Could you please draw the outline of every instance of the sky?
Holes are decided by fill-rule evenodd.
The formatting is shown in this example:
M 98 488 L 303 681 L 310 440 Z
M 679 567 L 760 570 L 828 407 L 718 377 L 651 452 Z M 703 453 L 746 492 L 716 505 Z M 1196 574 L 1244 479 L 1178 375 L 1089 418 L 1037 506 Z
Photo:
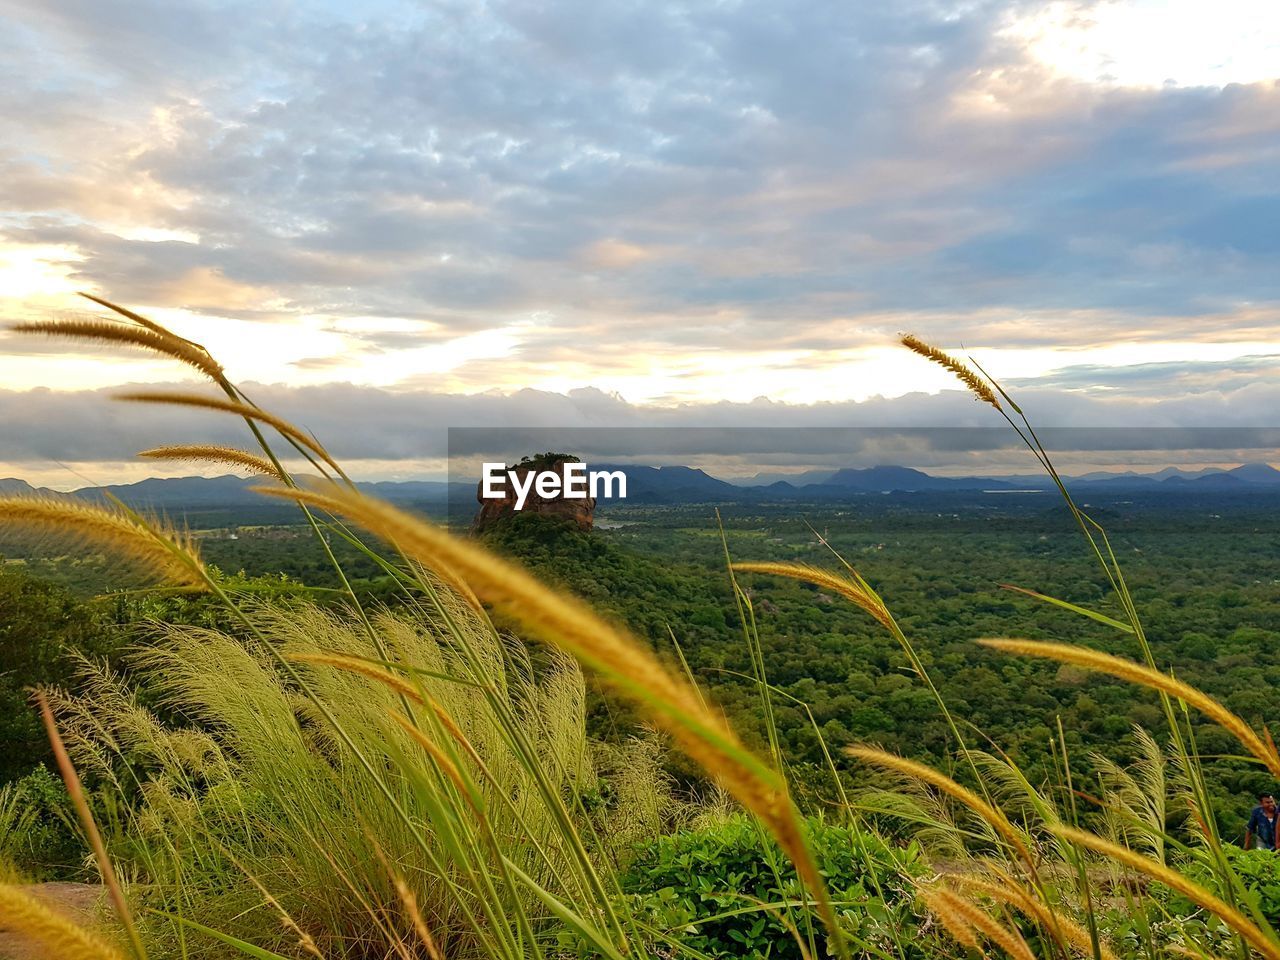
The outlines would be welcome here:
M 765 426 L 991 425 L 991 412 L 958 393 L 948 375 L 895 345 L 903 331 L 980 360 L 1046 426 L 1274 427 L 1280 394 L 1280 6 L 1269 0 L 992 0 L 628 2 L 318 2 L 183 0 L 0 0 L 0 321 L 84 315 L 83 290 L 130 306 L 209 346 L 248 392 L 315 430 L 360 475 L 375 479 L 439 474 L 446 426 Z M 183 384 L 194 376 L 164 358 L 30 338 L 0 331 L 0 473 L 62 488 L 170 472 L 131 460 L 132 451 L 159 442 L 244 441 L 213 413 L 146 409 L 109 401 L 121 384 Z M 1150 466 L 1280 458 L 1275 450 L 1147 452 Z

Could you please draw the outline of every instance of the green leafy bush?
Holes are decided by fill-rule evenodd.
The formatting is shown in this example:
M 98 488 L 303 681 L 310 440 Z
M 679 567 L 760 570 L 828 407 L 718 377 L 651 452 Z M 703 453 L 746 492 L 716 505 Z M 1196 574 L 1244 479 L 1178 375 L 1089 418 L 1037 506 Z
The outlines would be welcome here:
M 1224 846 L 1223 851 L 1231 868 L 1243 889 L 1243 907 L 1257 909 L 1273 926 L 1280 926 L 1280 854 L 1266 850 L 1246 850 L 1233 846 Z M 1239 892 L 1224 891 L 1220 872 L 1211 864 L 1207 851 L 1199 851 L 1182 871 L 1191 879 L 1228 901 L 1237 899 Z M 1175 914 L 1185 916 L 1199 909 L 1184 897 L 1173 893 L 1170 897 L 1170 907 Z
M 623 889 L 634 897 L 639 915 L 648 917 L 653 927 L 678 938 L 682 946 L 715 957 L 802 958 L 796 935 L 808 936 L 803 911 L 790 908 L 803 896 L 793 868 L 770 839 L 767 843 L 760 828 L 746 817 L 734 816 L 715 824 L 661 837 L 646 846 L 622 877 Z M 842 922 L 855 948 L 911 952 L 916 922 L 910 907 L 909 880 L 926 872 L 916 844 L 897 849 L 872 833 L 812 820 L 806 823 L 807 840 L 827 881 Z M 822 934 L 815 930 L 822 956 Z
M 70 650 L 91 654 L 105 653 L 114 648 L 117 638 L 94 609 L 76 600 L 67 589 L 29 577 L 14 568 L 0 569 L 0 784 L 26 775 L 38 762 L 51 760 L 48 739 L 30 699 L 30 687 L 67 682 L 74 668 L 65 654 Z
M 34 879 L 67 879 L 80 876 L 87 850 L 75 821 L 65 785 L 41 763 L 24 777 L 5 785 L 0 791 L 0 857 L 16 865 Z

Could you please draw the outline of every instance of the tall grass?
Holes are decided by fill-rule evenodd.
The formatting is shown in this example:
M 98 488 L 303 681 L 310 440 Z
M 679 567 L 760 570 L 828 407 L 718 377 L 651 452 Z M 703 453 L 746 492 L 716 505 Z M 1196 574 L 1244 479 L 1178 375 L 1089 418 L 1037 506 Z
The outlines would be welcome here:
M 151 564 L 157 574 L 205 589 L 227 606 L 234 632 L 165 625 L 135 656 L 129 681 L 89 662 L 78 693 L 47 692 L 75 767 L 102 786 L 102 876 L 120 876 L 127 893 L 115 907 L 135 956 L 463 958 L 702 956 L 621 890 L 622 869 L 636 840 L 676 829 L 687 811 L 669 792 L 655 740 L 605 748 L 585 736 L 582 665 L 641 709 L 778 844 L 761 846 L 779 888 L 788 859 L 800 887 L 781 904 L 743 904 L 718 917 L 776 913 L 803 957 L 1038 956 L 1280 955 L 1277 935 L 1221 844 L 1186 712 L 1203 710 L 1229 730 L 1264 768 L 1280 772 L 1272 739 L 1160 668 L 1104 529 L 1077 506 L 1019 405 L 986 373 L 910 336 L 903 345 L 949 370 L 1014 429 L 1050 475 L 1112 590 L 1120 618 L 1020 587 L 1022 594 L 1082 615 L 1131 642 L 1143 663 L 1084 648 L 990 640 L 993 649 L 1072 662 L 1158 691 L 1168 726 L 1159 739 L 1139 731 L 1142 762 L 1132 770 L 1098 763 L 1098 792 L 1081 789 L 1061 731 L 1052 744 L 1056 776 L 1039 784 L 952 714 L 912 642 L 868 579 L 837 555 L 841 570 L 729 561 L 731 578 L 768 733 L 769 756 L 752 754 L 688 676 L 669 671 L 646 644 L 485 549 L 357 491 L 320 440 L 249 400 L 205 349 L 124 308 L 98 300 L 121 319 L 27 325 L 27 332 L 130 345 L 172 357 L 205 375 L 219 394 L 128 394 L 133 402 L 178 404 L 242 418 L 261 453 L 196 443 L 146 451 L 145 456 L 242 466 L 267 479 L 263 493 L 296 501 L 344 586 L 345 609 L 259 604 L 201 565 L 194 544 L 119 505 L 95 512 L 57 501 L 3 501 L 0 517 L 71 530 Z M 937 878 L 900 877 L 915 890 L 919 927 L 873 942 L 849 935 L 859 905 L 833 903 L 787 785 L 787 759 L 771 717 L 774 695 L 750 600 L 736 575 L 793 577 L 822 585 L 860 607 L 902 648 L 951 730 L 956 764 L 946 773 L 863 744 L 849 751 L 854 771 L 877 770 L 878 785 L 849 791 L 849 774 L 822 743 L 838 798 L 826 815 L 861 827 L 894 819 L 930 842 Z M 336 536 L 372 558 L 404 591 L 395 612 L 363 604 L 328 546 Z M 0 921 L 23 925 L 26 900 L 0 898 Z M 311 465 L 305 478 L 282 467 L 285 446 Z M 1190 829 L 1173 831 L 1165 820 L 1172 803 L 1185 808 Z M 498 631 L 490 610 L 517 626 L 521 640 Z M 1190 861 L 1209 864 L 1207 879 L 1179 869 Z M 82 934 L 93 949 L 116 950 L 95 934 Z
M 222 932 L 283 952 L 304 940 L 325 956 L 382 956 L 392 944 L 425 946 L 422 930 L 447 957 L 483 956 L 500 947 L 491 924 L 502 918 L 524 919 L 529 953 L 539 946 L 531 915 L 540 912 L 536 887 L 579 902 L 592 902 L 593 885 L 566 834 L 599 837 L 593 853 L 606 863 L 638 829 L 661 831 L 679 811 L 659 777 L 635 778 L 655 761 L 642 745 L 619 758 L 601 758 L 585 732 L 583 676 L 574 662 L 557 653 L 537 670 L 523 648 L 492 634 L 463 606 L 450 611 L 486 673 L 479 679 L 438 618 L 378 614 L 373 621 L 400 668 L 382 669 L 360 625 L 347 616 L 300 603 L 287 610 L 263 608 L 250 615 L 373 765 L 373 771 L 351 762 L 328 722 L 260 644 L 216 631 L 172 626 L 137 653 L 132 667 L 150 697 L 186 722 L 163 723 L 119 677 L 97 667 L 79 695 L 59 698 L 64 735 L 82 767 L 130 799 L 113 846 L 148 884 L 149 935 L 168 955 L 185 939 L 181 917 L 223 918 Z M 627 771 L 608 810 L 591 814 L 571 806 L 571 797 L 601 793 L 604 766 Z M 524 758 L 488 701 L 497 697 L 524 723 Z

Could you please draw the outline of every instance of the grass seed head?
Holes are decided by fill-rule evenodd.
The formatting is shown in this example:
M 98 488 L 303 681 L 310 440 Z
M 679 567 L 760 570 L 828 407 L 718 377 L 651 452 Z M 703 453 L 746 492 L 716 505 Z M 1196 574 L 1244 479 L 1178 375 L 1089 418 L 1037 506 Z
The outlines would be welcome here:
M 108 309 L 119 315 L 124 317 L 145 328 L 154 332 L 178 339 L 182 339 L 172 331 L 160 324 L 134 311 L 93 294 L 81 291 L 79 295 L 84 298 Z
M 144 391 L 137 391 L 114 395 L 114 399 L 129 402 L 152 403 L 194 407 L 229 413 L 267 424 L 315 454 L 341 474 L 341 468 L 323 446 L 313 437 L 289 421 L 252 405 L 233 400 L 196 394 Z
M 326 666 L 367 677 L 383 684 L 400 694 L 417 703 L 423 704 L 423 700 L 412 684 L 387 670 L 365 659 L 346 655 L 318 653 L 287 653 L 287 659 L 297 662 Z
M 151 459 L 220 464 L 249 470 L 255 474 L 279 479 L 280 475 L 272 463 L 263 457 L 238 448 L 215 445 L 173 445 L 151 448 L 139 452 L 137 456 Z
M 193 541 L 186 535 L 155 521 L 142 521 L 121 510 L 83 502 L 69 498 L 41 497 L 2 497 L 0 501 L 0 523 L 69 537 L 127 557 L 163 579 L 187 586 L 206 586 L 206 575 Z
M 79 320 L 34 321 L 15 324 L 10 329 L 20 333 L 31 333 L 49 337 L 101 343 L 131 345 L 173 358 L 199 371 L 215 382 L 222 382 L 226 379 L 222 367 L 203 349 L 157 326 L 144 328 L 108 320 L 87 319 Z
M 1035 892 L 1023 889 L 1018 880 L 1001 871 L 993 880 L 965 873 L 956 874 L 950 878 L 955 882 L 1015 908 L 1037 921 L 1064 947 L 1069 946 L 1082 957 L 1094 957 L 1093 938 L 1087 930 L 1073 919 L 1052 909 L 1039 899 Z M 1099 939 L 1097 947 L 1100 960 L 1117 960 L 1115 952 L 1106 942 Z
M 1020 834 L 1005 814 L 970 790 L 929 766 L 872 747 L 852 746 L 845 749 L 847 754 L 870 764 L 892 770 L 935 787 L 969 808 L 990 825 L 1017 853 L 1029 866 L 1033 863 L 1031 854 Z
M 1255 924 L 1236 909 L 1185 876 L 1166 866 L 1093 834 L 1066 826 L 1056 826 L 1054 831 L 1063 838 L 1140 872 L 1175 890 L 1219 918 L 1243 937 L 1260 954 L 1268 960 L 1280 960 L 1280 943 L 1264 933 Z
M 804 564 L 773 562 L 735 563 L 731 566 L 735 571 L 765 574 L 789 578 L 828 588 L 858 606 L 887 628 L 891 628 L 891 618 L 887 609 L 879 599 L 868 594 L 853 581 L 818 567 Z
M 931 891 L 936 903 L 945 904 L 954 917 L 958 917 L 972 930 L 980 933 L 1003 950 L 1007 955 L 1015 960 L 1036 960 L 1028 945 L 1017 931 L 1002 925 L 989 914 L 970 901 L 951 890 L 942 887 L 938 887 Z
M 962 913 L 956 909 L 951 898 L 943 896 L 945 891 L 936 886 L 918 885 L 917 890 L 917 899 L 921 901 L 947 932 L 959 943 L 973 950 L 981 952 L 981 945 L 972 927 Z
M 1008 653 L 1043 657 L 1103 673 L 1156 690 L 1183 701 L 1204 713 L 1230 732 L 1275 776 L 1280 777 L 1280 760 L 1273 743 L 1264 742 L 1244 720 L 1211 697 L 1194 687 L 1156 670 L 1102 652 L 1079 646 L 1018 639 L 987 639 L 977 641 L 982 645 Z
M 123 960 L 125 955 L 98 935 L 45 906 L 20 888 L 10 884 L 0 884 L 0 928 L 17 932 L 44 948 L 44 956 L 61 960 Z
M 943 367 L 952 373 L 967 386 L 978 399 L 992 406 L 998 410 L 1002 409 L 998 398 L 987 381 L 971 368 L 945 352 L 925 343 L 913 335 L 906 334 L 901 336 L 900 342 L 909 349 L 921 356 Z

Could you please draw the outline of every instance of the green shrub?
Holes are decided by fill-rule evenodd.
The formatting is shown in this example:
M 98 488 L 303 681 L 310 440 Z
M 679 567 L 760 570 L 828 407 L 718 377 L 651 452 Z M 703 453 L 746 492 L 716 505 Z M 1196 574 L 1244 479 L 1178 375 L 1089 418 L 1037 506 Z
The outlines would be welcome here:
M 802 958 L 802 953 L 788 924 L 807 935 L 802 911 L 786 908 L 803 896 L 793 868 L 771 840 L 766 844 L 761 829 L 744 816 L 733 816 L 713 825 L 664 836 L 644 847 L 622 878 L 624 890 L 634 897 L 638 914 L 648 916 L 653 927 L 678 935 L 681 945 L 713 957 Z M 926 872 L 917 845 L 895 848 L 873 834 L 810 819 L 805 826 L 808 839 L 852 943 L 897 953 L 898 945 L 910 953 L 916 922 L 910 908 L 909 880 Z M 821 931 L 815 931 L 823 956 Z
M 65 655 L 69 651 L 94 654 L 112 651 L 118 639 L 96 610 L 76 600 L 69 591 L 59 586 L 32 578 L 13 568 L 0 569 L 0 783 L 20 778 L 39 762 L 51 760 L 48 738 L 30 699 L 30 687 L 67 682 L 75 667 Z
M 33 811 L 23 803 L 16 790 L 13 783 L 0 786 L 0 881 L 5 881 L 5 872 L 14 868 L 24 855 L 35 817 Z
M 16 865 L 34 879 L 69 879 L 81 876 L 88 850 L 76 825 L 65 785 L 41 763 L 27 775 L 4 786 L 0 791 L 0 858 Z
M 1280 854 L 1266 850 L 1246 850 L 1233 846 L 1224 846 L 1223 851 L 1235 875 L 1243 889 L 1243 907 L 1257 909 L 1273 925 L 1280 925 Z M 1199 851 L 1182 871 L 1191 879 L 1228 901 L 1239 899 L 1239 892 L 1224 891 L 1220 871 L 1211 864 L 1207 851 Z M 1172 894 L 1169 901 L 1171 910 L 1179 916 L 1185 916 L 1197 911 L 1197 907 L 1180 895 Z

